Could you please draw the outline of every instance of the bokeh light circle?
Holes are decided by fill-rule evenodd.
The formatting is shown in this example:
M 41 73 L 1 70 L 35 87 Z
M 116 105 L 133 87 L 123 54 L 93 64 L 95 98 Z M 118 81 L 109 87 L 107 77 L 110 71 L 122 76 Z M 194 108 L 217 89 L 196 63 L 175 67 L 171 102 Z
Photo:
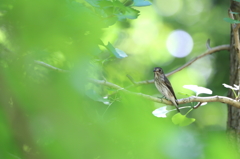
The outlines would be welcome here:
M 193 40 L 191 36 L 186 32 L 182 30 L 176 30 L 172 32 L 171 32 L 167 39 L 167 41 L 166 43 L 168 51 L 174 56 L 180 58 L 187 56 L 192 50 L 193 48 Z

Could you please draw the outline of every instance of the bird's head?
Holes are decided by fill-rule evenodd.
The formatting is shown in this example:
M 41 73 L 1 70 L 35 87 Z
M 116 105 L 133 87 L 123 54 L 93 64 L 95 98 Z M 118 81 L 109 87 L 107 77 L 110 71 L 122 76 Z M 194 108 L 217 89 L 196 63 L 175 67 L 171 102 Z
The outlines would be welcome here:
M 155 67 L 153 71 L 153 72 L 158 73 L 156 72 L 163 74 L 163 72 L 162 68 L 158 67 Z

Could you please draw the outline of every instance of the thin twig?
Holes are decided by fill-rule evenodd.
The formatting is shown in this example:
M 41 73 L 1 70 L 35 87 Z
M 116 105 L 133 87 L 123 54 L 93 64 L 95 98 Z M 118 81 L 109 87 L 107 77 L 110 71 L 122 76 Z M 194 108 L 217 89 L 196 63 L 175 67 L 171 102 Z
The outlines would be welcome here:
M 56 71 L 65 73 L 69 72 L 69 71 L 58 68 L 48 64 L 41 61 L 34 60 L 36 61 L 33 61 L 37 64 L 38 64 L 47 68 L 48 68 L 52 69 Z
M 197 60 L 207 55 L 220 51 L 224 50 L 228 50 L 230 49 L 230 45 L 222 45 L 218 46 L 211 48 L 206 51 L 201 55 L 196 57 L 182 66 L 175 70 L 165 75 L 168 76 L 169 76 L 181 70 L 190 65 Z
M 200 107 L 202 103 L 203 102 L 199 102 L 198 104 L 193 107 L 193 109 L 196 109 Z
M 178 103 L 181 104 L 183 104 L 191 102 L 199 102 L 203 103 L 204 102 L 220 102 L 224 103 L 229 104 L 237 108 L 240 108 L 240 102 L 237 102 L 239 101 L 227 97 L 221 96 L 200 97 L 193 96 L 191 97 L 182 99 L 178 99 Z M 122 91 L 122 92 L 134 95 L 150 100 L 154 102 L 163 103 L 167 105 L 172 105 L 174 106 L 172 102 L 168 100 L 164 99 L 159 99 L 159 98 L 148 95 L 145 94 L 132 92 L 115 84 L 108 82 L 104 80 L 89 79 L 89 81 L 93 83 L 107 86 L 115 89 L 118 91 Z M 70 71 L 63 70 L 52 66 L 43 62 L 39 61 L 35 61 L 35 63 L 39 64 L 45 67 L 52 69 L 56 71 L 64 72 L 68 72 Z
M 129 75 L 128 74 L 126 75 L 131 82 L 135 85 L 137 85 L 134 83 L 136 83 L 133 78 Z
M 190 65 L 197 60 L 207 55 L 220 51 L 224 50 L 228 50 L 230 49 L 230 45 L 219 45 L 221 46 L 217 46 L 209 49 L 202 54 L 203 55 L 198 56 L 185 64 L 177 69 L 165 75 L 167 76 L 167 77 L 181 70 Z M 36 61 L 34 62 L 43 66 L 60 72 L 65 72 L 63 73 L 69 72 L 69 71 L 61 69 L 58 68 L 45 63 L 41 61 Z M 132 85 L 127 86 L 126 88 L 133 87 L 131 86 L 137 85 L 141 85 L 154 83 L 154 82 L 153 78 L 152 80 L 148 80 L 137 82 L 136 83 L 133 79 L 134 84 Z
M 178 99 L 178 103 L 180 104 L 184 104 L 192 102 L 202 102 L 200 103 L 207 102 L 219 102 L 229 104 L 237 108 L 240 108 L 240 102 L 237 102 L 239 101 L 227 97 L 221 96 L 216 96 L 202 97 L 192 96 L 192 97 L 180 99 Z M 90 79 L 90 82 L 92 82 L 96 84 L 104 85 L 118 90 L 119 91 L 121 91 L 125 93 L 135 95 L 143 98 L 146 99 L 150 100 L 154 102 L 162 103 L 167 105 L 171 105 L 174 106 L 172 102 L 168 100 L 164 99 L 162 99 L 148 95 L 140 93 L 135 93 L 125 89 L 115 84 L 108 82 L 102 80 Z
M 221 46 L 217 46 L 212 48 L 208 48 L 207 52 L 206 50 L 202 55 L 196 57 L 182 66 L 171 72 L 166 74 L 167 77 L 181 70 L 190 65 L 197 60 L 207 55 L 220 51 L 224 50 L 228 50 L 230 49 L 230 45 L 219 45 Z M 141 81 L 139 82 L 135 82 L 136 85 L 140 85 L 154 83 L 154 82 L 153 78 L 152 80 Z M 129 87 L 128 85 L 128 88 L 133 86 L 134 85 L 130 85 Z
M 210 44 L 210 39 L 208 39 L 206 43 L 206 46 L 208 50 L 211 49 Z

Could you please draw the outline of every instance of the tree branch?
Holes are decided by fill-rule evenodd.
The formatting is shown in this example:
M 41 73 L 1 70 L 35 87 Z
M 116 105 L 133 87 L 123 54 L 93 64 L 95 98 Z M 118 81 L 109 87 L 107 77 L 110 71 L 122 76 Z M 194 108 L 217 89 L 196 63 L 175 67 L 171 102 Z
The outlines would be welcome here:
M 217 46 L 213 48 L 211 48 L 206 51 L 201 55 L 196 57 L 182 66 L 175 70 L 165 75 L 168 76 L 169 76 L 181 70 L 190 65 L 197 60 L 207 55 L 223 50 L 228 50 L 230 49 L 230 45 L 219 45 L 221 46 Z
M 218 51 L 224 50 L 228 50 L 230 49 L 230 45 L 219 45 L 221 46 L 217 46 L 213 48 L 209 48 L 211 47 L 209 46 L 207 51 L 205 51 L 202 55 L 198 56 L 185 64 L 177 69 L 165 75 L 167 76 L 167 77 L 181 70 L 190 65 L 197 60 L 207 55 L 214 53 Z M 59 72 L 63 72 L 65 73 L 69 72 L 69 71 L 61 69 L 58 68 L 45 63 L 41 61 L 34 61 L 35 63 L 40 65 L 54 70 Z M 154 82 L 153 78 L 152 80 L 148 80 L 137 82 L 136 82 L 132 79 L 130 77 L 131 82 L 135 83 L 134 84 L 127 87 L 125 88 L 133 87 L 131 86 L 138 85 L 149 84 L 154 83 Z M 208 40 L 207 45 L 209 45 L 209 42 Z M 129 76 L 128 77 L 129 79 Z
M 206 102 L 219 102 L 229 104 L 237 108 L 240 108 L 240 102 L 237 101 L 237 100 L 223 96 L 214 96 L 204 97 L 200 97 L 192 96 L 192 97 L 180 99 L 178 101 L 179 104 L 183 104 L 191 102 L 203 102 L 201 103 Z
M 34 60 L 36 61 L 33 61 L 37 64 L 38 64 L 47 68 L 53 69 L 53 70 L 64 73 L 68 73 L 69 71 L 58 68 L 48 64 L 41 61 Z
M 181 70 L 190 65 L 197 60 L 207 55 L 220 51 L 224 50 L 228 50 L 230 49 L 230 45 L 219 45 L 221 46 L 217 46 L 212 48 L 208 47 L 208 50 L 206 51 L 201 55 L 196 57 L 182 66 L 171 72 L 165 75 L 167 76 L 167 77 Z M 141 81 L 139 82 L 135 82 L 135 85 L 140 85 L 154 83 L 154 82 L 153 78 L 152 80 Z M 132 85 L 131 85 L 126 88 L 128 88 L 134 86 Z
M 240 108 L 240 102 L 237 102 L 239 101 L 226 97 L 222 96 L 218 96 L 200 97 L 192 96 L 192 97 L 180 99 L 178 99 L 178 103 L 180 104 L 184 104 L 192 102 L 202 102 L 200 103 L 207 102 L 219 102 L 229 104 L 237 108 Z M 148 100 L 150 100 L 154 102 L 162 103 L 167 105 L 171 105 L 174 106 L 172 102 L 168 100 L 164 99 L 162 99 L 148 95 L 140 93 L 136 93 L 126 90 L 126 89 L 119 86 L 115 84 L 101 80 L 91 79 L 89 79 L 90 81 L 96 84 L 104 85 L 113 88 L 118 90 L 116 91 L 122 91 L 122 92 L 138 96 Z
M 181 104 L 183 104 L 193 102 L 220 102 L 224 103 L 229 104 L 237 108 L 240 108 L 240 102 L 237 101 L 233 99 L 227 97 L 221 96 L 200 97 L 199 97 L 193 96 L 191 97 L 182 99 L 178 99 L 178 103 Z M 173 103 L 172 102 L 165 99 L 162 99 L 148 95 L 140 93 L 135 93 L 128 90 L 117 85 L 103 80 L 89 79 L 89 81 L 93 83 L 107 86 L 115 89 L 118 91 L 122 91 L 122 92 L 134 95 L 150 100 L 154 102 L 162 103 L 168 105 L 173 105 Z M 68 71 L 60 69 L 45 63 L 40 61 L 35 61 L 35 63 L 39 64 L 45 67 L 52 69 L 56 71 L 63 72 L 68 72 Z

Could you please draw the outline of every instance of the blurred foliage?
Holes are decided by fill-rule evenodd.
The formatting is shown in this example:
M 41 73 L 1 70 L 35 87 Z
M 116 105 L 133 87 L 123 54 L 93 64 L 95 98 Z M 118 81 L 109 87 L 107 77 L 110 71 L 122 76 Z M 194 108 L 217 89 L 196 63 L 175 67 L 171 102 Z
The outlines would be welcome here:
M 229 43 L 230 28 L 228 23 L 223 20 L 227 15 L 228 1 L 188 0 L 153 1 L 151 6 L 149 1 L 139 0 L 128 0 L 124 1 L 110 0 L 43 0 L 39 1 L 27 0 L 0 0 L 0 93 L 0 144 L 0 158 L 9 159 L 66 159 L 91 158 L 96 159 L 151 158 L 182 159 L 221 158 L 237 158 L 231 146 L 227 144 L 225 129 L 227 112 L 225 104 L 212 103 L 192 111 L 188 116 L 197 119 L 194 123 L 186 127 L 179 127 L 174 125 L 170 118 L 158 118 L 152 115 L 152 111 L 162 105 L 148 101 L 132 95 L 122 93 L 111 88 L 90 83 L 89 78 L 99 79 L 108 81 L 124 87 L 131 85 L 131 81 L 125 75 L 130 74 L 135 81 L 153 79 L 152 69 L 157 66 L 163 67 L 166 73 L 175 69 L 206 50 L 205 43 L 209 37 L 213 46 Z M 190 95 L 191 91 L 184 89 L 182 85 L 196 85 L 210 88 L 216 95 L 226 95 L 227 91 L 221 83 L 228 83 L 229 75 L 229 67 L 228 52 L 222 51 L 211 55 L 207 56 L 169 78 L 174 88 L 178 98 L 183 98 L 184 91 Z M 168 51 L 166 47 L 166 40 L 170 33 L 177 29 L 184 30 L 190 34 L 194 42 L 194 47 L 190 54 L 183 58 L 174 58 Z M 129 88 L 133 91 L 158 96 L 158 92 L 152 84 Z M 69 70 L 69 73 L 61 73 L 39 65 L 33 61 L 39 60 L 59 68 Z

